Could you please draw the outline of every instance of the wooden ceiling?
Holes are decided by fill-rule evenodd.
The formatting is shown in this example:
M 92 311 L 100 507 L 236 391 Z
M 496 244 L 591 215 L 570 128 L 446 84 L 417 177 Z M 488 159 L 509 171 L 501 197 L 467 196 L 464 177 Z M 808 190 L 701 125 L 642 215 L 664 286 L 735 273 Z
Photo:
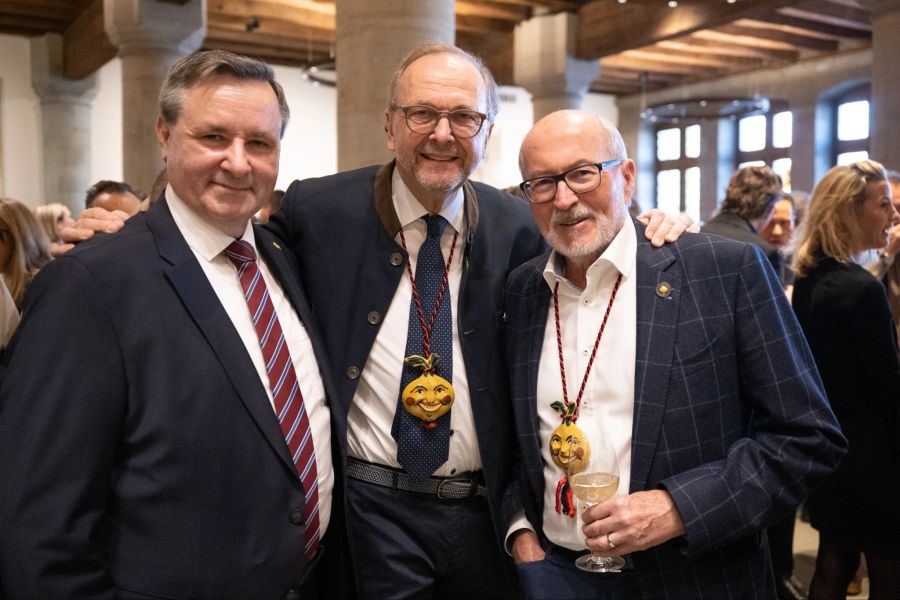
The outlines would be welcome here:
M 866 47 L 871 44 L 871 13 L 855 0 L 680 0 L 674 9 L 664 0 L 521 0 L 456 0 L 456 44 L 485 57 L 500 84 L 512 84 L 513 31 L 518 23 L 539 14 L 569 11 L 579 14 L 576 47 L 577 58 L 601 61 L 601 75 L 591 86 L 592 91 L 619 95 L 658 89 L 755 69 L 780 65 L 811 57 Z M 208 0 L 208 33 L 203 47 L 217 47 L 257 56 L 276 64 L 308 66 L 334 61 L 335 0 Z M 90 75 L 117 53 L 103 30 L 103 0 L 0 0 L 0 32 L 29 36 L 52 32 L 64 34 L 66 75 L 76 79 Z M 159 0 L 182 3 L 188 0 Z

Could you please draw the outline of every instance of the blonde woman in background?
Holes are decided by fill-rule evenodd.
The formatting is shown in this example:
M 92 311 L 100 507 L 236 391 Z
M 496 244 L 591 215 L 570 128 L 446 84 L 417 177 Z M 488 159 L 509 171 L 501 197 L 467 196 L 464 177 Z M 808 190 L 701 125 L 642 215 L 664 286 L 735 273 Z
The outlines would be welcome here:
M 858 567 L 860 551 L 865 555 L 870 578 L 870 598 L 900 598 L 900 512 L 896 509 L 900 492 L 900 365 L 887 297 L 883 284 L 852 259 L 864 250 L 885 247 L 890 227 L 900 219 L 891 202 L 892 194 L 884 167 L 875 161 L 865 161 L 831 169 L 816 186 L 797 234 L 793 265 L 797 277 L 791 302 L 813 353 L 832 408 L 849 443 L 848 453 L 836 473 L 807 501 L 812 526 L 820 532 L 819 549 L 809 599 L 845 597 L 848 584 Z
M 75 223 L 69 208 L 59 203 L 48 203 L 35 208 L 34 212 L 51 243 L 58 243 L 61 241 L 59 235 L 59 230 L 64 227 L 72 227 Z
M 0 272 L 18 310 L 21 310 L 26 289 L 40 268 L 51 260 L 48 237 L 30 209 L 19 201 L 0 198 Z

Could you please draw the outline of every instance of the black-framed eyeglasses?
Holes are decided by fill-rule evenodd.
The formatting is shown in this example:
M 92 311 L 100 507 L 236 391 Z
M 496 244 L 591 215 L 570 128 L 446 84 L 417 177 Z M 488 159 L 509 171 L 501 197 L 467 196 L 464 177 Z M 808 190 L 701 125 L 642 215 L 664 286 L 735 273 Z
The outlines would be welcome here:
M 597 189 L 601 182 L 601 174 L 603 170 L 621 164 L 625 159 L 615 159 L 609 161 L 579 165 L 557 175 L 537 177 L 520 183 L 520 188 L 531 203 L 538 204 L 554 201 L 559 181 L 564 181 L 571 191 L 576 194 L 583 194 Z
M 487 115 L 474 110 L 462 109 L 451 111 L 440 111 L 426 105 L 412 105 L 408 106 L 392 106 L 391 110 L 399 111 L 403 113 L 408 128 L 416 134 L 430 134 L 436 127 L 441 118 L 447 118 L 451 132 L 456 138 L 463 139 L 471 138 L 478 134 L 484 122 L 487 118 Z

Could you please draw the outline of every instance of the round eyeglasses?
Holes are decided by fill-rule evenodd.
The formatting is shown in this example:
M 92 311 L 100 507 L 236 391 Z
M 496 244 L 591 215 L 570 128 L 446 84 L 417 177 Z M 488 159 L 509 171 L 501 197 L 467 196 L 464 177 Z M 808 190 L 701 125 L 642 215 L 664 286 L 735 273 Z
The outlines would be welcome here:
M 428 106 L 420 105 L 413 105 L 409 106 L 392 106 L 391 110 L 403 112 L 407 127 L 416 134 L 429 134 L 434 131 L 440 119 L 447 117 L 451 133 L 457 138 L 462 139 L 471 138 L 478 134 L 484 122 L 488 116 L 476 111 L 465 109 L 450 111 L 440 111 Z
M 603 170 L 621 164 L 625 159 L 616 159 L 603 162 L 582 164 L 557 175 L 539 177 L 527 180 L 521 183 L 519 187 L 531 203 L 538 204 L 554 201 L 559 181 L 564 181 L 571 191 L 576 194 L 583 194 L 597 189 L 601 182 L 601 175 Z

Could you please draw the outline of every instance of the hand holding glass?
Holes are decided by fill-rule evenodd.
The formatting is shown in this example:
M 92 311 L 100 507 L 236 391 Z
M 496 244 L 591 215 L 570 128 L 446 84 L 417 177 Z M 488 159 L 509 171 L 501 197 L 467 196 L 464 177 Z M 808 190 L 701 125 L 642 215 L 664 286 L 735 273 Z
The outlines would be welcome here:
M 569 480 L 574 494 L 587 508 L 614 497 L 619 483 L 619 472 L 616 454 L 608 435 L 602 434 L 591 439 L 590 461 L 586 466 L 582 465 L 582 470 L 574 474 L 570 472 Z M 603 557 L 587 554 L 576 559 L 576 567 L 589 572 L 619 572 L 626 562 L 620 557 Z

